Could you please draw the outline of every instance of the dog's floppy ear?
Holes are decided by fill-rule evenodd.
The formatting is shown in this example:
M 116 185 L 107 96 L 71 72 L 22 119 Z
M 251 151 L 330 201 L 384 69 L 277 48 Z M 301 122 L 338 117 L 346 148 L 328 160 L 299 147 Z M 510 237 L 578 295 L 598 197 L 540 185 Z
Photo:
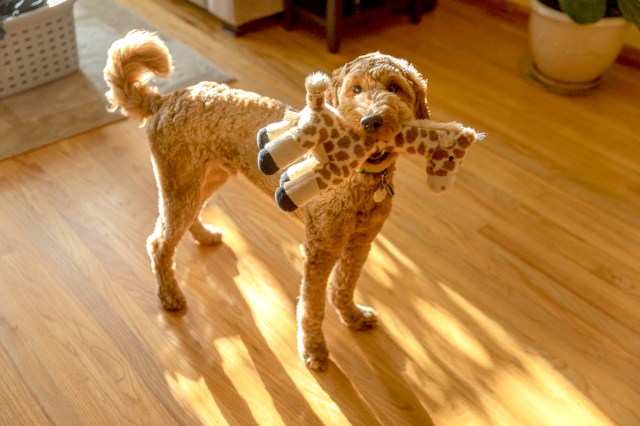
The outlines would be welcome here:
M 351 63 L 347 63 L 347 64 L 340 68 L 334 70 L 332 73 L 329 85 L 325 92 L 325 99 L 326 103 L 334 107 L 337 107 L 339 102 L 339 93 L 343 83 L 345 77 L 348 73 L 349 68 L 350 70 Z
M 419 71 L 410 63 L 404 59 L 393 59 L 393 61 L 396 66 L 413 87 L 415 94 L 414 113 L 415 119 L 426 119 L 430 118 L 430 114 L 427 102 L 427 82 Z
M 430 118 L 430 114 L 427 102 L 426 89 L 426 84 L 423 86 L 418 86 L 416 93 L 416 100 L 414 108 L 414 112 L 416 119 L 426 119 Z
M 417 70 L 413 66 L 409 65 L 408 68 L 408 79 L 413 83 L 416 98 L 414 106 L 414 114 L 416 119 L 426 119 L 430 118 L 430 114 L 427 102 L 427 82 Z

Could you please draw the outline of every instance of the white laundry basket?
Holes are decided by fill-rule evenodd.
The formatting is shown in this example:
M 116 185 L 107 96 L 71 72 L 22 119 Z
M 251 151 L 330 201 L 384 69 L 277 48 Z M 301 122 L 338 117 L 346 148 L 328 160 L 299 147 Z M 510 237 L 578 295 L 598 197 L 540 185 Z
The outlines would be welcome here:
M 79 66 L 73 12 L 73 5 L 75 0 L 49 0 L 47 5 L 26 13 L 9 18 L 4 21 L 5 36 L 0 41 L 0 99 L 46 83 L 69 74 L 77 70 Z

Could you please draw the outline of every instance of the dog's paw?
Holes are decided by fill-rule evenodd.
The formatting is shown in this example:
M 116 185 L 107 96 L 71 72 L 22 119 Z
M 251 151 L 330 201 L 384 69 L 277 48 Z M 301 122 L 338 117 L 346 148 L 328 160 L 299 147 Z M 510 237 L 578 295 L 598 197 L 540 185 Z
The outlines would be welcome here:
M 323 338 L 316 342 L 310 341 L 303 343 L 304 338 L 298 335 L 299 340 L 298 343 L 298 351 L 301 359 L 310 370 L 321 372 L 326 371 L 329 364 L 329 352 Z
M 342 321 L 350 328 L 355 330 L 362 331 L 373 329 L 377 326 L 378 317 L 378 313 L 374 308 L 358 305 L 357 306 L 356 313 L 349 318 L 342 318 Z
M 210 225 L 203 223 L 201 227 L 192 227 L 191 232 L 194 238 L 199 244 L 207 246 L 216 245 L 222 243 L 223 234 L 221 230 Z
M 159 290 L 158 295 L 163 308 L 168 311 L 180 311 L 186 307 L 186 300 L 184 296 L 180 290 L 177 287 L 171 290 L 167 289 L 163 290 Z
M 301 357 L 305 364 L 308 368 L 314 371 L 323 372 L 327 370 L 329 363 L 329 356 L 328 352 L 326 348 L 323 350 L 319 350 L 307 352 L 302 352 Z
M 326 371 L 328 367 L 329 363 L 328 354 L 316 353 L 312 353 L 307 356 L 304 360 L 307 367 L 313 371 L 322 372 Z

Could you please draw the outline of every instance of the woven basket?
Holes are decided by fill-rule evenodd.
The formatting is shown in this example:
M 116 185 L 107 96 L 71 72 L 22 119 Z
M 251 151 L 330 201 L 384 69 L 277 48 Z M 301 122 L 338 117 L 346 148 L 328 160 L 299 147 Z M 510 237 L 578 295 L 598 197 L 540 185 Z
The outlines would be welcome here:
M 69 74 L 77 70 L 79 66 L 73 12 L 73 5 L 75 0 L 49 0 L 49 4 L 35 10 L 9 18 L 4 22 L 5 36 L 0 42 L 0 99 L 46 83 Z

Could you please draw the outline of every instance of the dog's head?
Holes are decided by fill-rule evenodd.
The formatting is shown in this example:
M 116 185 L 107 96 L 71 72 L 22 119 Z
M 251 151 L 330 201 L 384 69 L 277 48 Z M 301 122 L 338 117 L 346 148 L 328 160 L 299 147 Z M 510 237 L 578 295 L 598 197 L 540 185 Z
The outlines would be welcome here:
M 330 86 L 327 90 L 326 97 L 328 103 L 335 107 L 357 133 L 363 137 L 373 137 L 379 140 L 391 140 L 401 131 L 403 122 L 416 119 L 429 118 L 426 95 L 427 89 L 427 82 L 418 71 L 405 60 L 378 53 L 371 53 L 359 57 L 340 68 L 333 71 Z

